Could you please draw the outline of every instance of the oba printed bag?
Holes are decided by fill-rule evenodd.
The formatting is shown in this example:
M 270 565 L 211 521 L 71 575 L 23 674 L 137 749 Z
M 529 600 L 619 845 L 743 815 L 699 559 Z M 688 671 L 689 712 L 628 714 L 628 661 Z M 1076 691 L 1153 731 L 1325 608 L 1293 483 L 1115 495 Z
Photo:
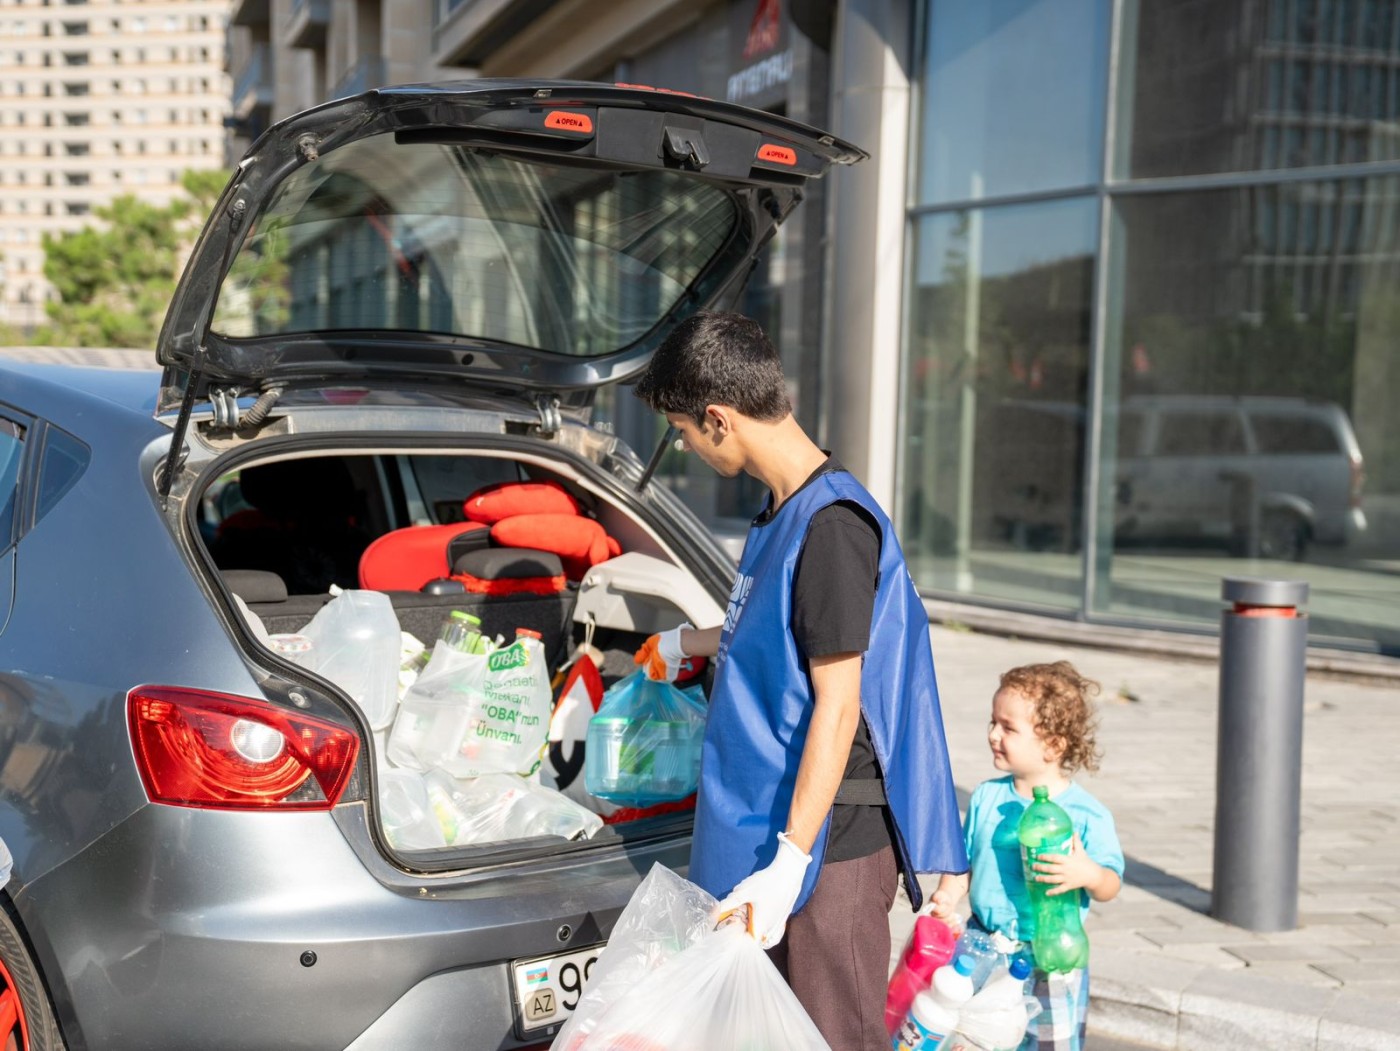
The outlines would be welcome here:
M 429 662 L 406 694 L 388 743 L 388 756 L 394 763 L 422 771 L 438 766 L 459 779 L 491 773 L 530 773 L 537 767 L 546 739 L 552 704 L 552 694 L 542 645 L 538 639 L 522 634 L 512 643 L 486 654 L 464 653 L 439 640 Z

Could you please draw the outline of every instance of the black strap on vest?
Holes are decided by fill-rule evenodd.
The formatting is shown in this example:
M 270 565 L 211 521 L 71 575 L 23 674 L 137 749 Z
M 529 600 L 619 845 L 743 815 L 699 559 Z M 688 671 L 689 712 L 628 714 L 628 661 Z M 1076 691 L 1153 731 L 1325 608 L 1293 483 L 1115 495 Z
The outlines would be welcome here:
M 882 780 L 875 778 L 868 779 L 845 779 L 840 783 L 833 803 L 842 805 L 884 806 L 888 803 Z

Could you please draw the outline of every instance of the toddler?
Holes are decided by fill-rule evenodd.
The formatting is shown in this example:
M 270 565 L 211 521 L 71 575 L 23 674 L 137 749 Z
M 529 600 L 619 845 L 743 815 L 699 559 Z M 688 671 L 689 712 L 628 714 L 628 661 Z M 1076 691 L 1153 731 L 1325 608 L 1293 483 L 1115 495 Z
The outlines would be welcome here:
M 1097 770 L 1099 753 L 1094 737 L 1095 722 L 1089 701 L 1099 685 L 1081 676 L 1069 661 L 1017 667 L 1003 674 L 993 699 L 988 738 L 994 766 L 1006 776 L 982 782 L 973 792 L 963 828 L 971 872 L 943 876 L 932 898 L 932 915 L 950 920 L 964 894 L 970 896 L 970 926 L 1030 943 L 1034 933 L 1034 917 L 1023 874 L 1017 825 L 1037 786 L 1046 786 L 1051 799 L 1068 813 L 1076 831 L 1069 855 L 1040 857 L 1034 878 L 1054 886 L 1048 894 L 1076 893 L 1086 913 L 1090 900 L 1109 901 L 1119 893 L 1124 860 L 1110 811 L 1070 777 L 1077 769 Z M 1082 1051 L 1088 1004 L 1088 970 L 1048 974 L 1035 970 L 1035 994 L 1043 1007 L 1020 1048 Z

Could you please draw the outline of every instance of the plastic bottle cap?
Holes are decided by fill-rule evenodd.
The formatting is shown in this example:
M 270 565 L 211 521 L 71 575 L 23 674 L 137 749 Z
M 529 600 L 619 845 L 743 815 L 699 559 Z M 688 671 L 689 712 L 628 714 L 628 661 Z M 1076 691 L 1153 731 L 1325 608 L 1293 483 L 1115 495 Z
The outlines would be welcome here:
M 542 633 L 531 629 L 521 627 L 516 629 L 517 638 L 523 636 L 538 640 L 542 640 Z
M 449 615 L 450 619 L 466 621 L 475 626 L 479 626 L 482 622 L 480 618 L 468 612 L 459 610 L 452 610 Z
M 968 976 L 972 974 L 976 968 L 976 961 L 971 955 L 961 954 L 956 957 L 953 964 L 955 970 L 960 974 L 964 976 Z
M 1017 956 L 1011 960 L 1009 967 L 1009 972 L 1014 979 L 1022 981 L 1029 977 L 1031 970 L 1031 965 L 1029 961 L 1023 957 Z
M 1037 786 L 1033 788 L 1033 797 L 1035 801 L 1043 801 L 1048 799 L 1048 787 L 1044 786 Z

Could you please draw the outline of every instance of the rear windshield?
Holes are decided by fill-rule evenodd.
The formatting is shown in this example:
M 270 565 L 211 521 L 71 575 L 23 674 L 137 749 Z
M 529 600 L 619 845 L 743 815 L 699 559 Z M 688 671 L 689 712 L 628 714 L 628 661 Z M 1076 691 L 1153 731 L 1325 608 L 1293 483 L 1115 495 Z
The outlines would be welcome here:
M 605 355 L 634 343 L 668 313 L 734 233 L 739 213 L 735 199 L 726 189 L 669 171 L 622 172 L 562 165 L 455 145 L 395 142 L 391 134 L 355 141 L 299 169 L 284 181 L 255 222 L 223 284 L 212 328 L 224 337 L 245 338 L 340 330 L 384 330 L 454 334 L 574 356 Z

